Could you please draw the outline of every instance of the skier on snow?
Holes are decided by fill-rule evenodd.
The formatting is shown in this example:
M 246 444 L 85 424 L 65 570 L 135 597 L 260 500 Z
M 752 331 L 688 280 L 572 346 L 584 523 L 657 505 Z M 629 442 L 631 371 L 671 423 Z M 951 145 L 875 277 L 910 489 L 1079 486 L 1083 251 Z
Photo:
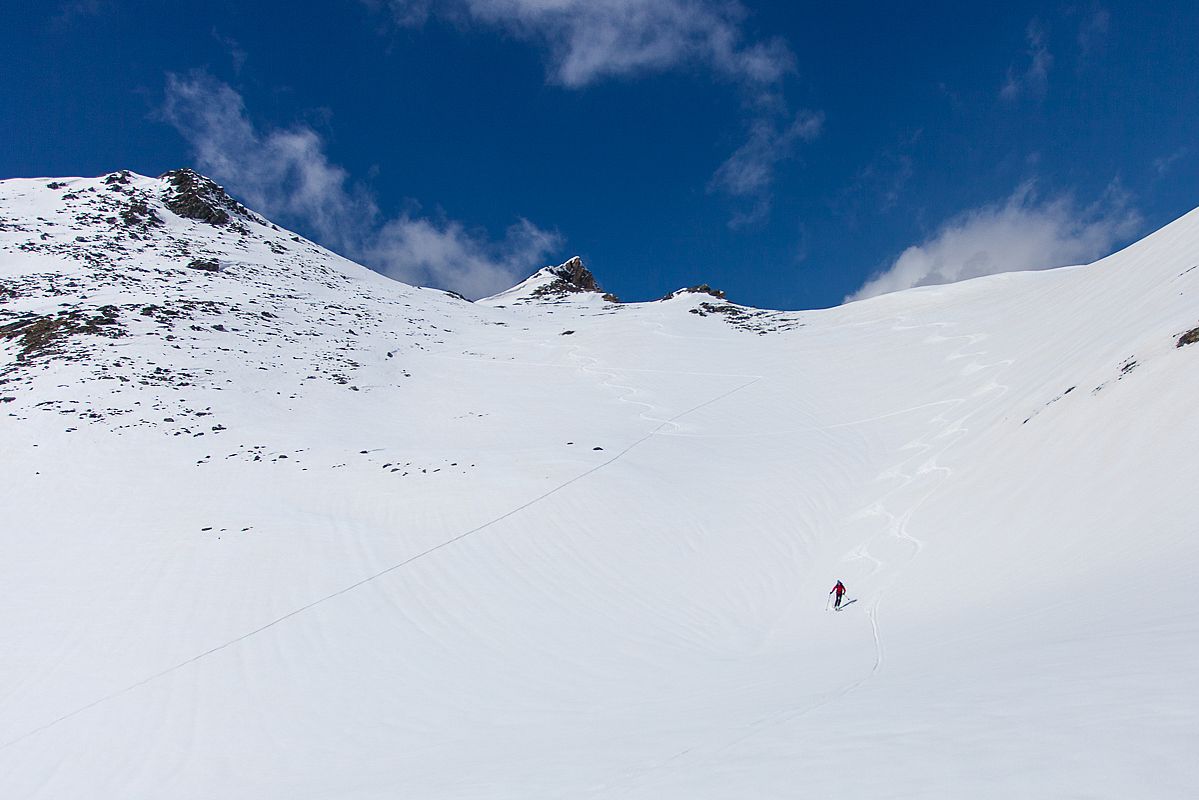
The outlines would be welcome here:
M 846 592 L 846 588 L 842 582 L 838 580 L 833 588 L 830 592 L 830 594 L 835 594 L 835 599 L 834 608 L 839 609 L 843 596 Z

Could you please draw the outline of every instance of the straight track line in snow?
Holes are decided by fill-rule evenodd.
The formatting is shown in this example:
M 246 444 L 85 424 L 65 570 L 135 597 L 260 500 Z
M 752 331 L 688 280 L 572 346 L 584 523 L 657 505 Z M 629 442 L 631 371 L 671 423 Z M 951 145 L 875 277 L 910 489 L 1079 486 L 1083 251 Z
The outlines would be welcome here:
M 482 531 L 535 505 L 575 483 L 614 463 L 657 434 L 664 427 L 692 413 L 722 400 L 761 380 L 761 375 L 751 380 L 662 421 L 654 428 L 607 460 L 560 484 L 538 496 L 486 522 L 329 594 L 308 603 L 243 634 L 77 708 L 0 745 L 2 751 L 105 703 L 130 693 L 210 656 L 234 646 L 325 603 L 359 588 Z

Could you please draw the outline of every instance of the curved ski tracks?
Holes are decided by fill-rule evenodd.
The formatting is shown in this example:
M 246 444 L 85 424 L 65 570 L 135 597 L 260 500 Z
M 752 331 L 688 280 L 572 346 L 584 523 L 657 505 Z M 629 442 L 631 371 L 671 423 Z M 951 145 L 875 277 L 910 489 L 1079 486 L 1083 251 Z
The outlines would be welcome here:
M 957 408 L 970 404 L 972 398 L 988 398 L 960 416 L 948 418 L 943 411 L 929 420 L 937 427 L 929 434 L 903 447 L 915 451 L 881 473 L 879 478 L 894 477 L 902 481 L 862 511 L 866 514 L 886 516 L 887 529 L 853 551 L 847 561 L 864 560 L 874 562 L 867 578 L 889 567 L 888 563 L 870 554 L 870 542 L 901 541 L 911 546 L 911 554 L 905 562 L 890 565 L 889 581 L 874 592 L 865 611 L 875 652 L 874 662 L 867 672 L 820 700 L 771 714 L 752 724 L 749 730 L 733 738 L 688 747 L 656 764 L 642 768 L 620 780 L 599 789 L 599 795 L 615 790 L 627 795 L 637 790 L 642 779 L 662 771 L 682 768 L 680 760 L 702 751 L 711 757 L 724 752 L 769 730 L 792 722 L 849 694 L 880 673 L 886 661 L 886 648 L 879 621 L 884 593 L 924 548 L 925 542 L 911 533 L 909 525 L 911 519 L 952 473 L 952 469 L 937 463 L 968 430 L 964 423 L 1002 396 L 1010 388 L 992 378 L 971 396 L 940 400 L 860 420 L 798 430 L 822 430 L 864 424 L 929 408 L 948 405 Z M 939 479 L 898 512 L 889 511 L 888 503 L 923 476 L 938 473 Z M 942 338 L 937 341 L 966 340 L 946 357 L 946 361 L 985 356 L 987 351 L 967 352 L 969 348 L 986 339 L 986 334 L 978 333 Z M 1013 360 L 1002 360 L 988 364 L 973 362 L 965 368 L 971 372 L 985 372 L 1009 367 Z M 942 328 L 948 323 L 905 326 L 901 317 L 892 328 L 897 331 L 918 328 Z M 924 459 L 914 470 L 909 466 L 918 459 Z

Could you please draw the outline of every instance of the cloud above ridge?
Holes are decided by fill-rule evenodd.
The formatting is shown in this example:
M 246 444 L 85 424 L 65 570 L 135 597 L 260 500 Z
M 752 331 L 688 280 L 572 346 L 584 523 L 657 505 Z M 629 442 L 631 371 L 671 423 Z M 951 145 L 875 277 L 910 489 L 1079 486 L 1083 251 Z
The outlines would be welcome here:
M 1035 270 L 1087 263 L 1110 253 L 1119 242 L 1135 234 L 1141 226 L 1141 215 L 1130 206 L 1128 196 L 1113 184 L 1097 202 L 1081 209 L 1068 194 L 1043 202 L 1037 197 L 1034 183 L 1025 183 L 1006 201 L 967 211 L 947 221 L 925 242 L 907 248 L 888 268 L 868 280 L 860 289 L 845 298 L 846 303 L 917 286 L 945 284 L 996 273 Z
M 580 89 L 607 79 L 620 79 L 697 67 L 736 87 L 745 110 L 746 141 L 716 169 L 707 188 L 749 204 L 750 210 L 735 212 L 729 224 L 734 228 L 763 219 L 769 214 L 771 193 L 778 165 L 792 156 L 797 142 L 814 140 L 821 133 L 824 117 L 820 111 L 792 111 L 784 95 L 784 80 L 795 72 L 796 58 L 782 38 L 754 40 L 746 34 L 747 9 L 735 0 L 441 0 L 364 0 L 369 6 L 386 9 L 396 25 L 416 28 L 435 15 L 460 25 L 493 28 L 547 53 L 547 81 L 571 89 Z
M 794 68 L 794 57 L 781 38 L 749 43 L 741 29 L 747 13 L 739 3 L 708 0 L 444 0 L 435 4 L 427 0 L 389 0 L 386 5 L 394 21 L 401 26 L 421 26 L 433 13 L 467 24 L 480 24 L 495 27 L 516 38 L 534 43 L 549 53 L 548 76 L 551 81 L 575 89 L 608 78 L 668 70 L 691 64 L 703 65 L 724 76 L 753 86 L 775 84 Z
M 405 283 L 452 289 L 472 298 L 500 292 L 536 269 L 561 243 L 561 236 L 520 218 L 500 240 L 492 240 L 484 233 L 470 231 L 462 222 L 404 214 L 385 219 L 370 191 L 353 181 L 344 168 L 330 161 L 322 136 L 303 124 L 284 129 L 257 130 L 247 115 L 243 98 L 232 88 L 201 71 L 182 76 L 169 73 L 161 117 L 177 129 L 191 147 L 199 170 L 220 182 L 251 207 L 270 217 L 305 226 L 321 244 Z
M 822 133 L 825 118 L 823 113 L 805 110 L 795 115 L 789 124 L 780 128 L 773 120 L 759 119 L 752 124 L 749 139 L 718 168 L 709 183 L 709 191 L 718 190 L 735 197 L 749 198 L 755 202 L 749 211 L 736 213 L 730 221 L 730 227 L 737 228 L 760 221 L 770 212 L 770 191 L 776 165 L 791 156 L 797 142 L 812 142 Z

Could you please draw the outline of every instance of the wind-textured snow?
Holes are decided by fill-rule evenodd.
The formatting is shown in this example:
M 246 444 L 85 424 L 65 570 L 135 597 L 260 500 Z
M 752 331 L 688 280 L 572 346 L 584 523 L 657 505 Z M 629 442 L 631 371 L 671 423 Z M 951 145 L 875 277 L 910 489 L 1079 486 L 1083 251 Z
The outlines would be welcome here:
M 1199 343 L 1180 345 L 1199 324 L 1199 211 L 1098 264 L 917 289 L 815 313 L 762 312 L 696 292 L 657 303 L 617 305 L 591 291 L 534 297 L 520 289 L 479 304 L 387 281 L 245 211 L 206 183 L 188 206 L 173 195 L 195 184 L 119 173 L 99 179 L 19 180 L 0 183 L 0 477 L 5 506 L 0 538 L 0 798 L 1175 798 L 1199 796 L 1199 540 Z M 826 612 L 827 592 L 839 577 L 850 589 L 844 611 Z

